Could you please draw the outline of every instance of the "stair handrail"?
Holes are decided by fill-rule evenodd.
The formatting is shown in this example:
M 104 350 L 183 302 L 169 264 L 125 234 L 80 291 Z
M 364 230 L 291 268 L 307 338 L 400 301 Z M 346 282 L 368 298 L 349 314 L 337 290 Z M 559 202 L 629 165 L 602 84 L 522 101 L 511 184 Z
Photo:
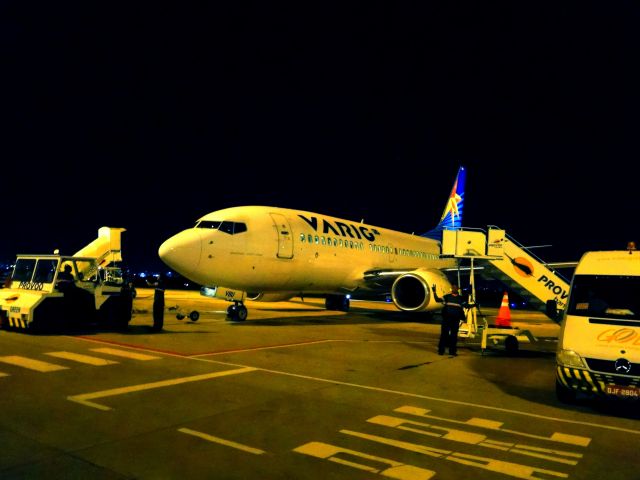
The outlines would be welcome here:
M 570 284 L 570 281 L 566 279 L 563 275 L 552 269 L 547 266 L 546 262 L 533 253 L 526 247 L 520 243 L 514 238 L 505 232 L 505 237 L 517 246 L 524 251 L 534 259 L 544 266 L 555 275 L 565 282 L 565 283 Z M 497 229 L 504 230 L 497 226 L 493 225 L 488 225 L 488 230 L 493 228 Z

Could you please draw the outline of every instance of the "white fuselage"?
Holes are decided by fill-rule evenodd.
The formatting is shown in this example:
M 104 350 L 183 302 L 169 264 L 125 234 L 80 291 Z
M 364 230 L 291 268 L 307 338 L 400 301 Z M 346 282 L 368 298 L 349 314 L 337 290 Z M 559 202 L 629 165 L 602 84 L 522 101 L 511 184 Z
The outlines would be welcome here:
M 364 273 L 372 270 L 393 271 L 424 269 L 439 269 L 456 266 L 454 259 L 440 259 L 440 243 L 436 240 L 309 212 L 283 208 L 259 206 L 247 206 L 230 208 L 210 213 L 198 220 L 195 227 L 182 231 L 162 244 L 158 254 L 168 266 L 192 281 L 207 286 L 223 286 L 249 292 L 338 293 L 368 288 L 364 280 Z

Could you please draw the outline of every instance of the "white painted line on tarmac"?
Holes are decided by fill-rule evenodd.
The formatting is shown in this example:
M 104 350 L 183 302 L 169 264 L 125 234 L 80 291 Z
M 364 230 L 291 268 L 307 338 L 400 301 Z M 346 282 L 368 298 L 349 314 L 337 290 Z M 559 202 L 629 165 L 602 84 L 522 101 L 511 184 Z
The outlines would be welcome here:
M 119 363 L 114 361 L 91 356 L 69 352 L 63 351 L 58 352 L 47 352 L 46 355 L 69 360 L 75 361 L 80 363 L 92 365 L 97 366 L 101 366 Z
M 466 406 L 516 415 L 562 423 L 596 428 L 627 433 L 640 436 L 640 430 L 626 428 L 562 418 L 505 408 L 431 396 L 358 384 L 294 373 L 248 366 L 243 364 L 226 362 L 205 358 L 196 358 L 196 356 L 187 356 L 175 353 L 161 352 L 165 355 L 180 358 L 242 368 L 249 368 L 274 374 L 345 386 L 384 393 L 390 393 L 395 395 L 416 398 L 450 404 Z M 584 437 L 562 434 L 553 434 L 554 440 L 579 445 L 578 439 Z M 69 337 L 77 340 L 88 341 L 104 344 L 110 343 L 104 341 L 79 337 Z M 156 352 L 155 350 L 133 347 L 139 350 Z M 323 342 L 335 342 L 344 340 L 324 340 Z M 569 442 L 565 440 L 572 437 L 576 439 Z M 410 342 L 414 343 L 430 343 L 428 342 Z M 212 354 L 203 354 L 204 357 Z
M 207 441 L 223 445 L 243 451 L 254 454 L 258 455 L 266 453 L 265 451 L 252 447 L 228 440 L 217 437 L 201 432 L 186 428 L 181 428 L 177 430 L 182 433 L 183 433 L 201 438 Z
M 155 360 L 159 359 L 162 357 L 148 355 L 119 349 L 111 348 L 96 348 L 90 350 L 92 351 L 126 358 L 144 361 Z
M 66 367 L 25 357 L 19 356 L 4 356 L 0 358 L 0 362 L 6 363 L 41 372 L 48 372 L 69 369 Z
M 257 370 L 257 369 L 250 367 L 241 368 L 187 377 L 184 377 L 149 383 L 129 386 L 71 396 L 68 396 L 67 399 L 84 405 L 106 411 L 110 410 L 113 408 L 93 402 L 91 400 L 120 395 L 147 390 L 166 387 L 191 382 L 206 380 L 231 375 L 249 372 Z
M 593 427 L 609 430 L 624 432 L 636 435 L 640 435 L 640 430 L 631 429 L 601 424 L 590 422 L 586 422 L 555 417 L 499 407 L 437 397 L 365 385 L 293 373 L 261 368 L 257 370 L 271 373 L 338 385 L 351 387 L 408 397 L 440 402 L 450 404 L 468 406 L 488 410 L 551 421 L 584 426 Z M 239 367 L 245 366 L 244 365 L 205 359 L 194 359 L 208 362 Z M 586 438 L 571 435 L 559 434 L 554 434 L 554 439 L 574 437 L 575 439 Z

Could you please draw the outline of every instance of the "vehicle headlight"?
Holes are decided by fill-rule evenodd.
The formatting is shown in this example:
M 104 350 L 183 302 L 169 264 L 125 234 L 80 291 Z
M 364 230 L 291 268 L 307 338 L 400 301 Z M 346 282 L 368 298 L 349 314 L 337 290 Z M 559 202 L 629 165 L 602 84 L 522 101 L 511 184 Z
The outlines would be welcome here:
M 557 353 L 556 358 L 557 364 L 564 366 L 574 367 L 587 368 L 583 361 L 579 354 L 572 350 L 561 349 Z

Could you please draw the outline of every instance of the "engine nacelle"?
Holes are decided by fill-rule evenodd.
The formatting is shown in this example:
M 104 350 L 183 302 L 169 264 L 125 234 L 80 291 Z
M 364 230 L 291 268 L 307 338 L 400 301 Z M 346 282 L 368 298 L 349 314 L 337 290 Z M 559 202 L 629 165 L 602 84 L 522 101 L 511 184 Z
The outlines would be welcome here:
M 405 311 L 426 311 L 439 310 L 443 305 L 435 301 L 432 294 L 432 286 L 436 284 L 436 291 L 439 297 L 443 297 L 447 293 L 451 292 L 451 284 L 447 278 L 440 270 L 430 269 L 421 269 L 399 276 L 394 282 L 391 289 L 392 300 L 398 309 Z
M 252 293 L 247 293 L 247 300 L 266 302 L 272 302 L 285 301 L 290 299 L 297 294 L 293 292 L 262 292 L 256 293 L 250 292 Z

